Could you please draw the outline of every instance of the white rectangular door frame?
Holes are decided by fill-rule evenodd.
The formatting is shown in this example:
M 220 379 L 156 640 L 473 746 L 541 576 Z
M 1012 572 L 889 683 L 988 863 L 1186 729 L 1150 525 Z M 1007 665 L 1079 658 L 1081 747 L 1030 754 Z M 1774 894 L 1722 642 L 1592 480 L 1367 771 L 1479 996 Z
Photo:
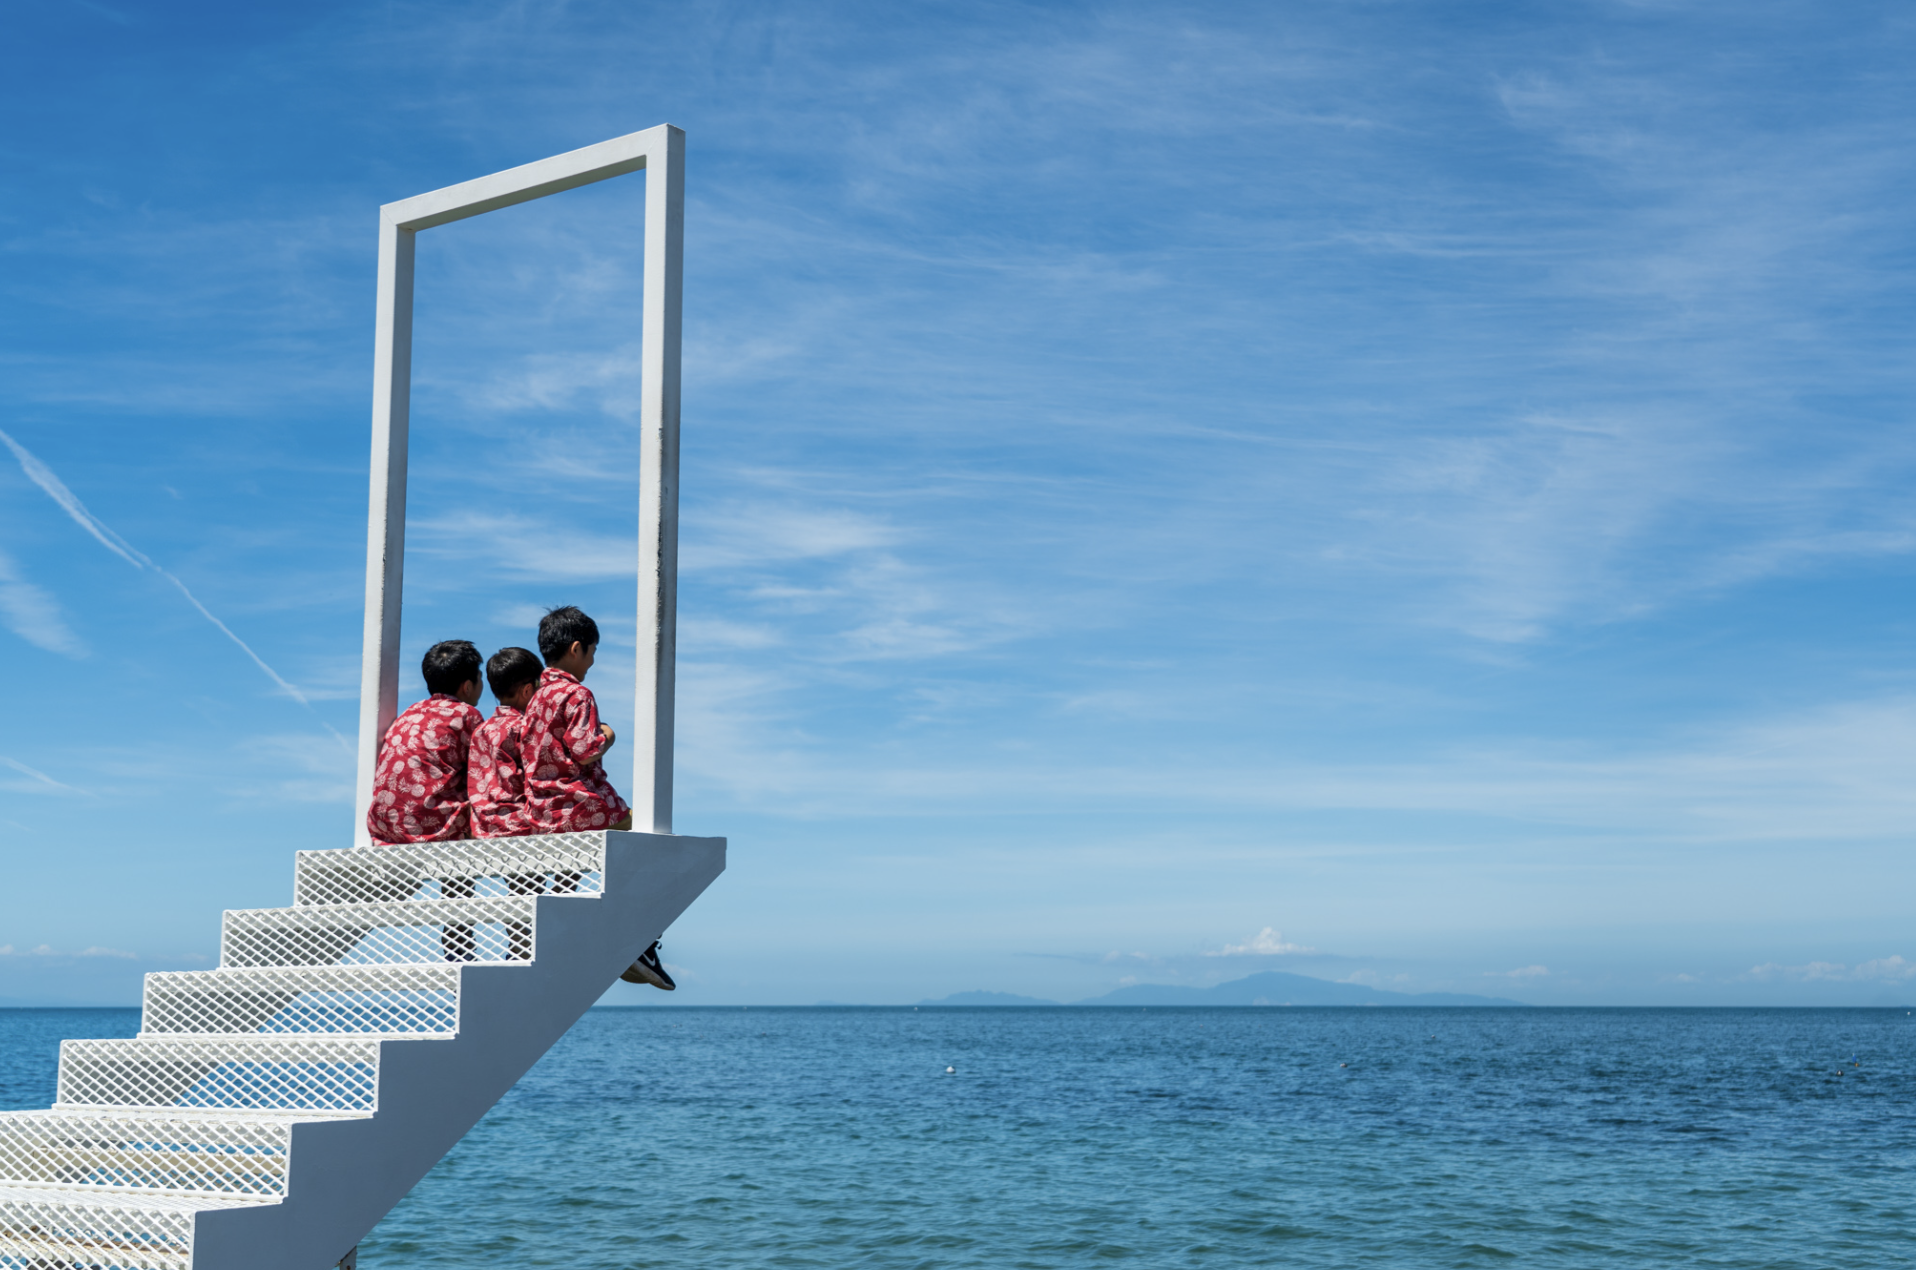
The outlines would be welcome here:
M 365 614 L 355 810 L 355 842 L 371 841 L 366 822 L 379 744 L 397 714 L 406 499 L 415 236 L 419 231 L 634 171 L 646 170 L 642 313 L 637 665 L 634 723 L 634 830 L 671 834 L 674 710 L 683 238 L 684 132 L 669 123 L 381 207 Z

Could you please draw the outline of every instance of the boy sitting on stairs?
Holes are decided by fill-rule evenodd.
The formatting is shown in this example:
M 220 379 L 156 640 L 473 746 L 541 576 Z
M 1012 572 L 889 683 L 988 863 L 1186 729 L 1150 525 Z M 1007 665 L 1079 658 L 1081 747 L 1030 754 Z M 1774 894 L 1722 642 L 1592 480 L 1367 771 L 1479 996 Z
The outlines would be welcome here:
M 524 781 L 526 833 L 558 833 L 632 829 L 632 812 L 613 787 L 603 768 L 603 757 L 616 739 L 614 730 L 600 722 L 594 695 L 581 682 L 594 662 L 600 634 L 594 621 L 575 606 L 566 606 L 549 611 L 540 622 L 537 642 L 546 666 L 523 716 L 521 751 Z M 676 985 L 659 960 L 655 940 L 621 976 L 627 982 L 648 983 L 670 992 Z
M 437 643 L 425 653 L 421 669 L 430 695 L 401 713 L 385 733 L 377 760 L 367 827 L 374 842 L 398 844 L 448 841 L 471 837 L 467 787 L 468 754 L 473 737 L 483 718 L 475 707 L 480 695 L 480 655 L 472 643 L 461 639 Z
M 475 707 L 480 697 L 480 653 L 469 641 L 449 640 L 433 645 L 422 660 L 422 672 L 431 695 L 399 715 L 384 736 L 376 765 L 373 799 L 366 822 L 375 843 L 399 844 L 449 841 L 472 838 L 468 783 L 469 755 L 484 718 Z M 472 960 L 477 955 L 473 928 L 470 924 L 447 924 L 440 936 L 448 961 Z M 471 878 L 447 878 L 440 881 L 440 898 L 471 898 L 475 887 Z
M 537 656 L 524 648 L 509 647 L 496 652 L 486 663 L 487 683 L 499 703 L 491 717 L 478 727 L 471 743 L 467 781 L 472 835 L 477 838 L 524 836 L 535 832 L 526 822 L 520 749 L 524 709 L 537 687 L 541 669 Z M 508 923 L 508 960 L 530 959 L 532 953 L 532 929 L 523 923 Z M 446 944 L 449 960 L 471 959 L 474 946 L 469 927 L 448 927 Z M 527 895 L 545 892 L 544 875 L 518 874 L 506 877 L 510 894 Z M 474 892 L 474 879 L 442 879 L 441 894 L 447 897 L 470 897 Z M 560 892 L 576 890 L 579 873 L 559 873 L 553 889 Z
M 521 753 L 523 713 L 539 685 L 541 666 L 537 656 L 524 648 L 510 647 L 497 651 L 485 666 L 488 685 L 499 703 L 492 716 L 479 726 L 472 742 L 467 780 L 473 837 L 509 837 L 534 833 L 527 820 Z

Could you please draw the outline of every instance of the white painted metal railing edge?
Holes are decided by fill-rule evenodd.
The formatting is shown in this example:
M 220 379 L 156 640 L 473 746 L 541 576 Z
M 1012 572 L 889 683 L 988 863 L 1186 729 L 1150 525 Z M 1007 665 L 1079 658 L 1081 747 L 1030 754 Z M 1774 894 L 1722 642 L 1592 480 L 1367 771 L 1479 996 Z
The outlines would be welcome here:
M 409 431 L 415 236 L 420 231 L 635 171 L 646 170 L 641 345 L 641 446 L 633 805 L 635 826 L 672 833 L 672 756 L 675 701 L 676 590 L 683 283 L 684 131 L 666 124 L 383 206 L 380 219 L 365 614 L 354 833 L 361 846 L 371 841 L 365 824 L 380 740 L 397 713 Z

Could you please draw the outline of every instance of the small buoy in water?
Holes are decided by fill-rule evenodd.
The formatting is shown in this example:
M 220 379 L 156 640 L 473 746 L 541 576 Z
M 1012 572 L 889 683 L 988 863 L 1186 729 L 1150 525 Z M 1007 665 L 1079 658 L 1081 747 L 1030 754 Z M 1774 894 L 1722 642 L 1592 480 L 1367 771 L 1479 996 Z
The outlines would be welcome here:
M 1340 1068 L 1347 1068 L 1349 1064 L 1345 1063 L 1340 1063 Z
M 951 1074 L 955 1073 L 955 1067 L 949 1066 L 945 1069 L 947 1074 Z

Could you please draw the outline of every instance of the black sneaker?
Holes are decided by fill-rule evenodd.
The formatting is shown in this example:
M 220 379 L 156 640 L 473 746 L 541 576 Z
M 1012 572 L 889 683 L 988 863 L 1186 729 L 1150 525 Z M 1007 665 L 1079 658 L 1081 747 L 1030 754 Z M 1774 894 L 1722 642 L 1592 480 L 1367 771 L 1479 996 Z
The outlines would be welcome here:
M 658 958 L 658 942 L 654 941 L 620 977 L 625 982 L 650 984 L 665 991 L 673 991 L 677 986 Z

